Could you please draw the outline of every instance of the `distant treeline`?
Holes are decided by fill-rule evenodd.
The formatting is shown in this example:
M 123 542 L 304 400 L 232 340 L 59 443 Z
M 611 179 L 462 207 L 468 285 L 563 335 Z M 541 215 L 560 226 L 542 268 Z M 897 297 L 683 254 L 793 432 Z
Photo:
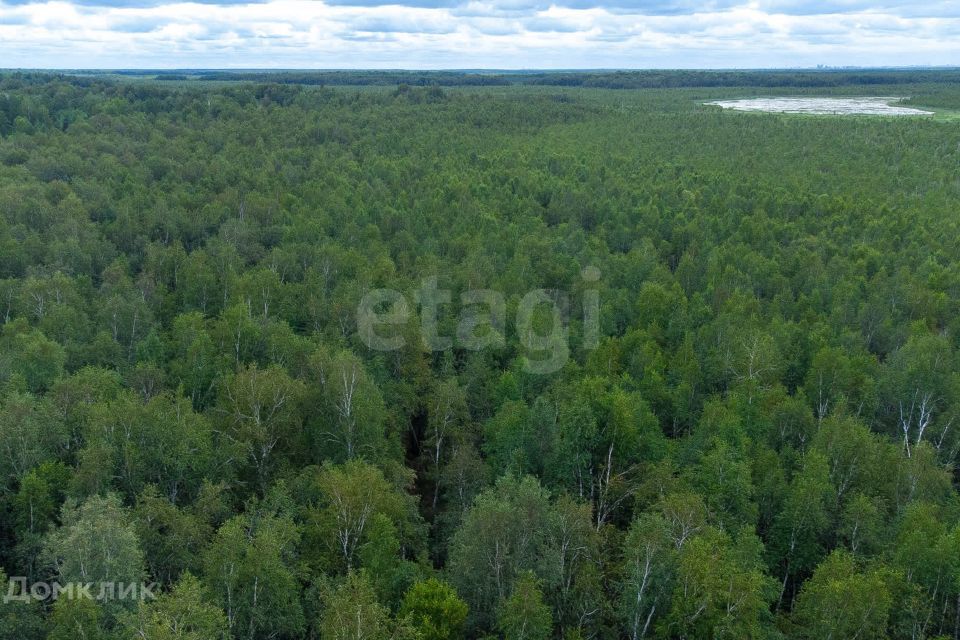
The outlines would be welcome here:
M 19 84 L 46 84 L 52 79 L 66 81 L 78 86 L 98 86 L 110 80 L 109 76 L 146 77 L 168 82 L 227 81 L 316 86 L 433 86 L 446 87 L 469 86 L 544 86 L 625 89 L 663 88 L 784 87 L 808 88 L 854 86 L 921 84 L 960 84 L 960 68 L 939 69 L 854 69 L 768 70 L 729 70 L 547 71 L 430 71 L 246 70 L 109 70 L 76 72 L 0 72 L 0 83 L 13 81 Z
M 850 85 L 885 85 L 923 82 L 932 83 L 950 83 L 960 81 L 960 70 L 868 70 L 754 71 L 602 71 L 580 72 L 503 72 L 439 71 L 433 72 L 411 71 L 231 71 L 198 72 L 194 77 L 200 80 L 247 81 L 311 85 L 351 85 L 480 86 L 532 85 L 619 89 L 725 87 L 832 87 Z M 158 79 L 183 80 L 188 77 L 181 73 L 158 74 Z

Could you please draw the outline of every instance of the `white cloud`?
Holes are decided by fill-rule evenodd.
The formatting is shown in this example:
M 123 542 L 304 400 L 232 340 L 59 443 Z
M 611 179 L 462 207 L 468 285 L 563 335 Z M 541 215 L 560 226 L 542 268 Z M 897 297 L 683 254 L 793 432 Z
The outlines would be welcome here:
M 933 2 L 928 13 L 912 3 L 908 12 L 895 2 L 873 3 L 857 0 L 815 3 L 832 11 L 828 19 L 811 11 L 814 4 L 785 0 L 745 0 L 740 4 L 715 2 L 711 11 L 690 10 L 688 1 L 668 3 L 671 10 L 652 11 L 648 1 L 628 0 L 588 6 L 580 1 L 539 3 L 535 0 L 467 0 L 456 4 L 425 0 L 406 5 L 334 4 L 313 0 L 276 0 L 250 4 L 186 3 L 158 4 L 151 0 L 120 0 L 111 7 L 58 1 L 0 5 L 0 67 L 117 68 L 250 67 L 383 68 L 680 67 L 775 67 L 823 64 L 888 65 L 960 63 L 960 13 L 953 2 Z

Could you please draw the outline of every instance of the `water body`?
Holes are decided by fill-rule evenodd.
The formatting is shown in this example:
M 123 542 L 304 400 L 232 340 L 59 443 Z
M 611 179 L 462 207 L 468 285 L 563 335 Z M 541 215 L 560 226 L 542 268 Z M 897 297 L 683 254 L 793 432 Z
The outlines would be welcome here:
M 905 98 L 887 97 L 773 97 L 748 99 L 715 101 L 707 104 L 740 111 L 828 115 L 871 115 L 894 116 L 931 116 L 933 112 L 896 105 Z

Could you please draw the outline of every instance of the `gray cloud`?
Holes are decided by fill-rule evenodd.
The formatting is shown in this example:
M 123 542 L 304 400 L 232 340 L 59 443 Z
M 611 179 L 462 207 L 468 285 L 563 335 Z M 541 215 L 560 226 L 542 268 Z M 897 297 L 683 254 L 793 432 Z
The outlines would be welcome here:
M 456 28 L 454 23 L 444 20 L 422 20 L 415 17 L 403 15 L 385 15 L 381 16 L 362 16 L 350 21 L 351 31 L 386 33 L 412 33 L 445 34 L 454 32 Z
M 750 6 L 750 0 L 458 0 L 322 0 L 326 5 L 338 7 L 374 8 L 392 5 L 424 9 L 447 9 L 462 15 L 470 15 L 482 11 L 487 15 L 529 15 L 553 6 L 572 9 L 605 9 L 615 13 L 667 17 L 720 12 Z M 960 0 L 934 0 L 926 2 L 911 2 L 907 0 L 757 0 L 755 6 L 764 12 L 797 16 L 806 16 L 863 12 L 879 12 L 904 17 L 925 17 L 960 18 Z M 176 1 L 187 1 L 199 4 L 227 6 L 264 3 L 270 0 L 70 0 L 73 5 L 85 7 L 129 8 L 148 8 L 170 4 Z M 38 0 L 1 0 L 8 6 L 21 6 L 33 3 Z
M 130 33 L 149 33 L 161 28 L 166 25 L 171 23 L 171 19 L 164 17 L 157 17 L 137 16 L 135 17 L 122 17 L 115 21 L 112 26 L 119 31 Z
M 871 12 L 884 13 L 906 17 L 960 17 L 960 0 L 944 0 L 928 2 L 912 2 L 901 0 L 828 0 L 820 2 L 813 2 L 806 0 L 762 0 L 759 6 L 766 11 L 791 15 L 814 15 L 837 14 L 860 12 Z
M 70 0 L 70 4 L 79 7 L 122 8 L 147 8 L 161 6 L 174 3 L 169 0 Z M 201 4 L 228 6 L 247 4 L 251 2 L 265 2 L 269 0 L 176 0 L 194 2 Z M 3 0 L 3 4 L 10 6 L 24 6 L 38 3 L 38 0 Z
M 523 21 L 523 25 L 527 31 L 536 32 L 573 33 L 581 30 L 581 27 L 572 21 L 549 17 L 536 17 Z

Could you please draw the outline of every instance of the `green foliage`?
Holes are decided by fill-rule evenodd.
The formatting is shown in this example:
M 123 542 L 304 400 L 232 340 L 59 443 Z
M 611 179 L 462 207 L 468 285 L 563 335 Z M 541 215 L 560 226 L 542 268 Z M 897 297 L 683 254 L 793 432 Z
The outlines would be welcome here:
M 46 462 L 27 473 L 21 480 L 19 490 L 11 501 L 13 524 L 18 541 L 15 551 L 16 556 L 28 577 L 35 578 L 42 574 L 42 561 L 41 556 L 44 538 L 51 529 L 58 524 L 60 511 L 65 499 L 70 482 L 71 472 L 67 466 L 58 462 Z
M 79 505 L 68 503 L 64 505 L 61 517 L 62 527 L 48 533 L 45 545 L 46 557 L 61 584 L 76 583 L 113 583 L 138 586 L 145 578 L 143 553 L 129 514 L 116 494 L 109 494 L 105 497 L 94 496 Z
M 797 637 L 810 638 L 843 637 L 885 638 L 892 597 L 887 585 L 888 579 L 883 569 L 869 569 L 865 571 L 857 567 L 855 560 L 843 551 L 835 551 L 817 569 L 801 591 L 792 618 L 798 625 Z
M 106 489 L 111 481 L 132 497 L 152 483 L 173 502 L 195 496 L 203 479 L 212 469 L 214 452 L 212 430 L 206 418 L 193 412 L 188 401 L 165 393 L 154 396 L 145 402 L 128 390 L 107 402 L 97 403 L 90 407 L 88 417 L 82 433 L 85 448 L 80 452 L 80 476 L 89 483 L 83 488 L 92 493 Z
M 620 598 L 618 603 L 624 632 L 633 640 L 645 637 L 654 630 L 658 612 L 663 610 L 670 597 L 672 575 L 675 566 L 677 549 L 672 538 L 668 521 L 658 514 L 643 514 L 632 523 L 623 545 L 623 563 L 620 573 L 619 590 Z
M 293 379 L 278 366 L 262 370 L 254 366 L 242 369 L 225 381 L 221 397 L 221 413 L 225 422 L 223 432 L 226 436 L 229 448 L 235 448 L 249 478 L 262 488 L 266 488 L 280 454 L 293 450 L 297 447 L 301 430 L 302 418 L 299 407 L 303 393 L 303 384 Z
M 9 601 L 0 601 L 0 639 L 5 640 L 39 640 L 45 637 L 49 621 L 44 618 L 41 604 L 37 602 L 14 600 Z M 0 581 L 5 587 L 9 584 L 7 574 L 0 569 Z M 5 595 L 27 595 L 18 593 L 5 593 Z
M 762 572 L 759 554 L 761 543 L 750 533 L 741 533 L 735 541 L 721 531 L 709 529 L 683 546 L 678 555 L 674 588 L 669 611 L 660 624 L 663 633 L 683 637 L 718 637 L 757 638 L 765 636 L 770 603 L 776 595 L 776 582 Z
M 342 583 L 325 598 L 323 615 L 320 621 L 320 639 L 325 640 L 387 640 L 391 635 L 389 610 L 378 602 L 373 588 L 364 573 L 349 572 Z
M 491 489 L 479 495 L 451 542 L 449 568 L 451 581 L 468 604 L 476 627 L 488 624 L 499 603 L 509 597 L 518 576 L 536 567 L 550 508 L 549 497 L 533 477 L 526 476 L 521 479 L 505 476 Z
M 301 531 L 290 518 L 265 507 L 232 518 L 220 527 L 204 555 L 203 565 L 207 588 L 226 615 L 230 632 L 234 637 L 255 640 L 273 637 L 277 634 L 292 635 L 302 632 L 304 620 L 296 571 L 296 553 Z
M 66 598 L 58 600 L 54 606 L 50 619 L 51 630 L 47 636 L 47 640 L 106 640 L 109 636 L 102 626 L 102 612 L 100 606 L 92 598 L 83 597 L 79 598 Z
M 149 574 L 161 584 L 172 585 L 183 572 L 189 570 L 198 571 L 200 563 L 200 552 L 210 539 L 214 529 L 213 522 L 208 513 L 204 513 L 203 507 L 206 500 L 217 500 L 216 496 L 210 496 L 218 489 L 209 485 L 205 485 L 196 503 L 187 508 L 179 508 L 166 497 L 159 494 L 155 486 L 149 485 L 137 498 L 133 513 L 137 533 L 142 545 Z
M 47 338 L 39 330 L 12 333 L 12 324 L 4 327 L 3 341 L 7 344 L 4 350 L 13 361 L 11 367 L 13 374 L 23 376 L 28 390 L 35 393 L 45 391 L 62 375 L 66 358 L 65 350 L 57 343 Z
M 333 353 L 320 350 L 311 357 L 309 366 L 314 390 L 310 402 L 319 409 L 317 420 L 310 428 L 315 455 L 319 459 L 329 459 L 340 462 L 360 458 L 373 462 L 381 462 L 389 457 L 391 444 L 386 433 L 386 411 L 379 391 L 370 379 L 361 360 L 348 351 Z
M 824 456 L 811 452 L 806 457 L 786 492 L 782 509 L 775 518 L 772 527 L 768 550 L 774 561 L 770 563 L 782 569 L 781 600 L 791 578 L 798 574 L 803 575 L 813 569 L 821 559 L 824 553 L 822 543 L 830 523 L 829 507 L 833 491 L 829 478 L 829 469 Z
M 506 640 L 546 640 L 551 636 L 552 622 L 549 608 L 543 600 L 543 595 L 537 585 L 536 580 L 531 573 L 525 573 L 518 578 L 514 585 L 511 595 L 500 607 L 497 619 L 497 626 Z
M 209 602 L 209 596 L 199 580 L 189 573 L 185 573 L 170 592 L 162 594 L 154 601 L 141 605 L 137 612 L 127 617 L 121 626 L 128 637 L 140 638 L 144 640 L 226 640 L 229 636 L 227 619 L 223 611 Z
M 914 104 L 959 110 L 956 70 L 801 72 L 601 72 L 480 74 L 461 72 L 211 72 L 140 77 L 0 72 L 0 561 L 5 577 L 65 581 L 158 582 L 161 597 L 153 602 L 6 602 L 0 605 L 0 638 L 432 638 L 927 638 L 955 636 L 960 612 L 960 511 L 954 471 L 960 451 L 960 236 L 957 232 L 959 130 L 943 118 L 808 117 L 724 112 L 704 102 L 745 95 L 910 95 Z M 546 290 L 563 320 L 562 368 L 548 375 L 524 367 L 541 356 L 515 322 L 525 295 Z M 372 349 L 356 310 L 367 292 L 387 288 L 403 295 L 410 315 L 381 334 L 403 339 L 395 350 Z M 477 289 L 502 295 L 504 314 L 478 303 Z M 472 329 L 492 339 L 476 351 L 462 340 Z M 553 315 L 541 304 L 532 327 L 544 331 Z
M 413 584 L 404 596 L 398 616 L 409 620 L 411 625 L 423 640 L 453 640 L 462 636 L 468 612 L 468 605 L 462 601 L 452 587 L 441 580 L 431 578 Z
M 418 547 L 422 533 L 415 500 L 403 491 L 404 487 L 391 484 L 380 469 L 360 460 L 354 460 L 340 465 L 328 464 L 322 467 L 307 467 L 294 482 L 294 495 L 301 508 L 307 552 L 305 558 L 319 569 L 341 572 L 363 565 L 377 565 L 386 572 L 375 578 L 390 583 L 395 579 L 402 579 L 405 570 L 399 553 L 403 546 L 408 552 Z
M 7 488 L 35 467 L 46 461 L 55 461 L 64 456 L 70 445 L 70 433 L 54 405 L 46 398 L 11 389 L 0 397 L 0 471 L 3 484 Z

